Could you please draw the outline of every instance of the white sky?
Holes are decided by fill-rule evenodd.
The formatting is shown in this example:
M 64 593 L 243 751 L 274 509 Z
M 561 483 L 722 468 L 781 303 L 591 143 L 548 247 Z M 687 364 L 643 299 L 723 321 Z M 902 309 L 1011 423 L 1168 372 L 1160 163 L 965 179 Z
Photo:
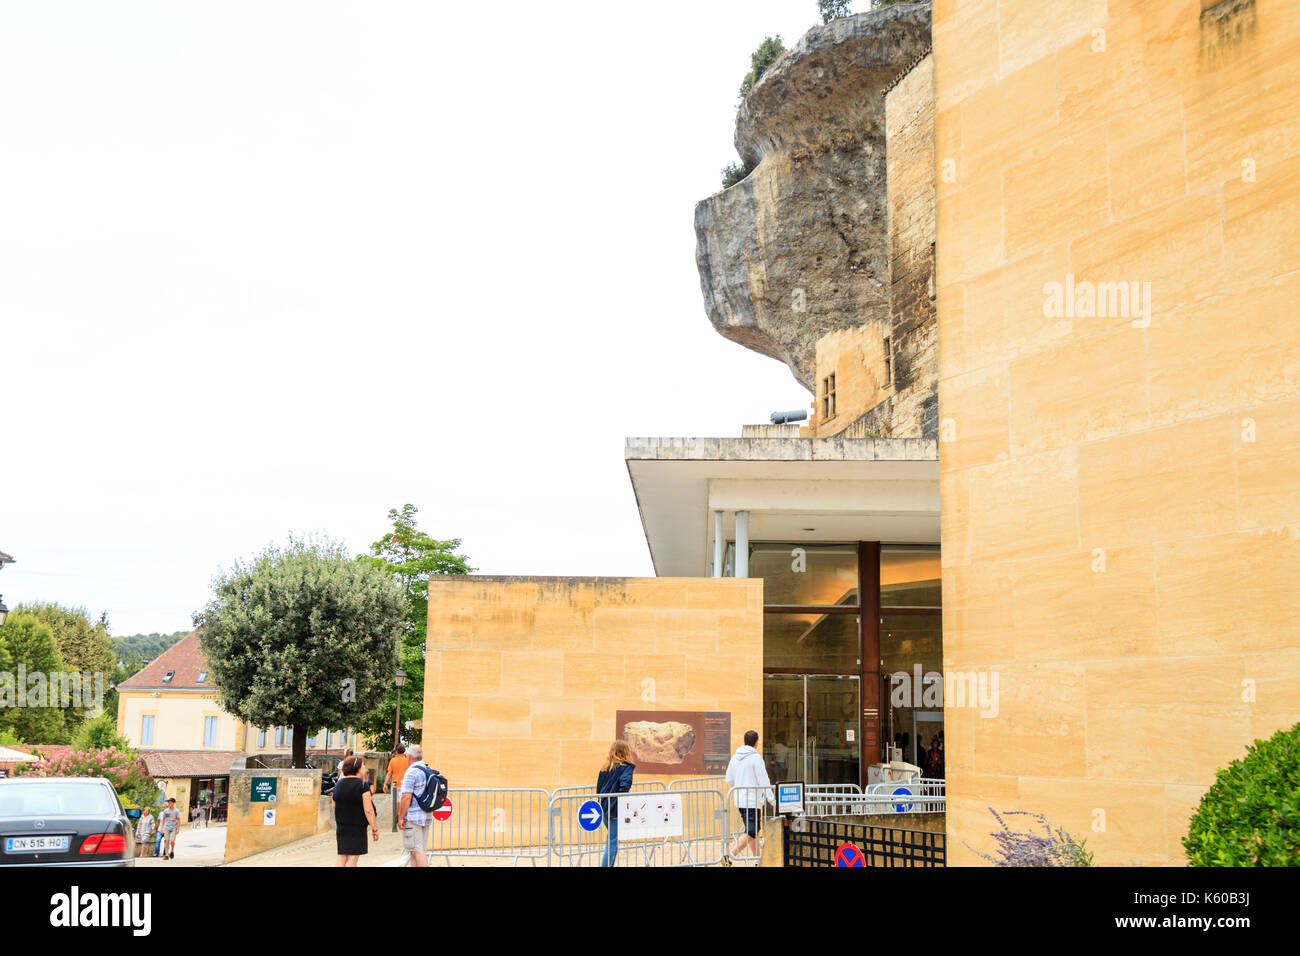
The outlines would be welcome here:
M 732 139 L 737 88 L 763 35 L 780 32 L 789 46 L 818 20 L 815 0 L 704 0 L 647 4 L 586 3 L 194 2 L 4 0 L 0 23 L 0 548 L 19 560 L 0 574 L 5 604 L 47 599 L 109 612 L 113 634 L 187 629 L 216 569 L 293 533 L 328 533 L 358 553 L 384 532 L 388 508 L 415 502 L 425 531 L 458 538 L 481 573 L 643 575 L 653 573 L 621 452 L 625 436 L 739 435 L 740 426 L 810 400 L 783 365 L 723 340 L 706 321 L 694 261 L 693 204 L 718 189 L 720 167 L 735 160 Z

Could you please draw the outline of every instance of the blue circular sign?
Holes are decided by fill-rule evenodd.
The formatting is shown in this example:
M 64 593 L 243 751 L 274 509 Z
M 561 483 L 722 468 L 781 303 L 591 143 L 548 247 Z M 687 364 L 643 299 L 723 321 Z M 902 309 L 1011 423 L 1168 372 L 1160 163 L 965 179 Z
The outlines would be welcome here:
M 894 804 L 894 808 L 895 812 L 907 812 L 911 811 L 913 804 L 900 802 Z M 912 796 L 912 792 L 908 788 L 900 786 L 893 791 L 893 795 L 898 796 L 903 795 L 908 796 Z
M 600 804 L 594 800 L 588 800 L 581 805 L 578 811 L 578 819 L 581 826 L 587 831 L 594 831 L 600 827 L 603 821 L 603 814 Z
M 835 856 L 835 867 L 865 867 L 865 858 L 857 846 L 851 843 L 844 843 L 837 850 Z

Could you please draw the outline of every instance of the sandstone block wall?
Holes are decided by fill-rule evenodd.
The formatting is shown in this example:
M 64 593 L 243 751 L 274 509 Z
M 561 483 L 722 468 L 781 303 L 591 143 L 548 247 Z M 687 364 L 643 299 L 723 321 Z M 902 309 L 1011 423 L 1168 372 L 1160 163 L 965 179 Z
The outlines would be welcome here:
M 446 775 L 454 788 L 544 788 L 592 784 L 614 738 L 617 710 L 689 710 L 730 712 L 733 751 L 748 729 L 762 730 L 762 579 L 497 577 L 483 576 L 434 577 L 430 583 L 423 730 L 426 761 Z
M 1300 50 L 1300 10 L 1285 0 L 1231 0 L 1204 12 L 1199 0 L 935 0 L 936 161 L 952 161 L 957 176 L 937 179 L 938 343 L 945 671 L 999 671 L 1002 706 L 994 719 L 956 706 L 946 710 L 949 846 L 955 863 L 974 861 L 962 841 L 988 848 L 989 806 L 1034 810 L 1088 840 L 1101 863 L 1179 864 L 1187 822 L 1218 767 L 1244 755 L 1248 743 L 1300 720 L 1300 480 L 1300 105 L 1293 83 Z M 1071 276 L 1078 282 L 1150 283 L 1149 316 L 1081 307 L 1053 315 L 1046 292 Z

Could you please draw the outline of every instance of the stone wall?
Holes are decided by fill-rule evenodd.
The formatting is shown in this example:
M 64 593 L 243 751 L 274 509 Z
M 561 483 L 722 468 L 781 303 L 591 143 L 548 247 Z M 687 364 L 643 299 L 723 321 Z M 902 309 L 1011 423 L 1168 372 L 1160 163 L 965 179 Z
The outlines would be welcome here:
M 1294 95 L 1300 16 L 1289 0 L 1221 4 L 1203 18 L 1201 0 L 945 0 L 934 8 L 937 160 L 957 175 L 938 179 L 938 322 L 945 671 L 999 673 L 1001 705 L 995 718 L 950 705 L 945 712 L 949 850 L 955 863 L 977 862 L 962 843 L 989 849 L 990 806 L 1034 810 L 1089 841 L 1100 864 L 1179 864 L 1188 820 L 1216 772 L 1258 739 L 1300 720 L 1300 485 L 1300 142 L 1300 100 Z M 1060 305 L 1069 282 L 1148 282 L 1150 309 L 1090 308 L 1083 292 Z
M 617 710 L 730 711 L 733 751 L 748 729 L 762 730 L 762 579 L 498 577 L 480 576 L 434 576 L 429 586 L 429 620 L 423 717 L 425 760 L 447 776 L 452 788 L 544 788 L 592 784 L 614 738 Z M 638 779 L 670 779 L 638 774 Z
M 318 769 L 270 769 L 230 770 L 229 803 L 224 862 L 230 862 L 310 836 L 332 825 L 332 814 L 327 805 L 323 808 L 320 791 L 321 773 Z M 251 802 L 250 797 L 251 782 L 254 777 L 274 777 L 278 783 L 275 803 Z M 275 824 L 269 826 L 264 823 L 264 810 L 275 809 Z

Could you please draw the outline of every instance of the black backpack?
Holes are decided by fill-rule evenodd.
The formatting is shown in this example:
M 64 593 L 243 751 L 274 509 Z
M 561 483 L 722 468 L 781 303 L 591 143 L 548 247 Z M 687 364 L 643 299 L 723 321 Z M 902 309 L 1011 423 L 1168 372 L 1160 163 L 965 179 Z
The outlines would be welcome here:
M 422 793 L 415 797 L 415 801 L 423 812 L 431 812 L 441 808 L 446 801 L 448 792 L 448 780 L 437 771 L 426 766 L 411 767 L 410 770 L 419 770 L 425 774 L 425 786 Z

